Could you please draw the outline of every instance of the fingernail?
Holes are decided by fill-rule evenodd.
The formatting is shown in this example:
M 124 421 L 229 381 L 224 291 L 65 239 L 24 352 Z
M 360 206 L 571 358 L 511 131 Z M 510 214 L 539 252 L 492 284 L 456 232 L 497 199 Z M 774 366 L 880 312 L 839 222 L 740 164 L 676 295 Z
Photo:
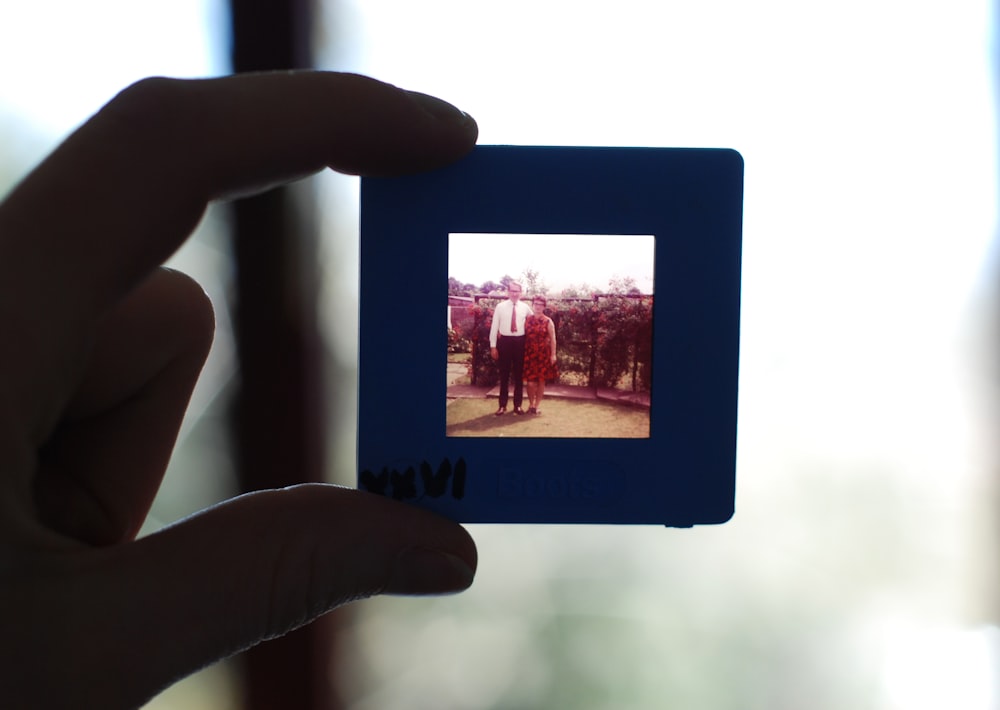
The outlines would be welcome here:
M 464 560 L 450 553 L 424 548 L 410 548 L 401 552 L 394 567 L 392 578 L 384 591 L 389 594 L 417 595 L 424 594 L 438 594 L 461 591 L 469 587 L 474 579 L 474 572 Z
M 464 126 L 470 126 L 475 125 L 475 120 L 468 114 L 460 110 L 451 104 L 436 97 L 418 92 L 410 91 L 408 93 L 423 110 L 438 121 L 455 123 Z

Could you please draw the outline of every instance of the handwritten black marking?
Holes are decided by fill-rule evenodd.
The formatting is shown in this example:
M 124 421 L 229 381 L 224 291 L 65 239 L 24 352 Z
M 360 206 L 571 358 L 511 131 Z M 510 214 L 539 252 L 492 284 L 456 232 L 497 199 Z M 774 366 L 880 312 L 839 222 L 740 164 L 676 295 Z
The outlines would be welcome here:
M 459 458 L 454 467 L 446 457 L 438 467 L 436 473 L 429 462 L 424 461 L 419 464 L 419 484 L 418 488 L 417 472 L 412 465 L 402 472 L 384 467 L 378 475 L 368 470 L 363 470 L 359 477 L 360 488 L 379 495 L 389 496 L 397 500 L 408 500 L 419 499 L 424 497 L 439 498 L 449 493 L 449 480 L 451 484 L 451 496 L 457 500 L 463 499 L 466 491 L 467 465 L 464 459 Z

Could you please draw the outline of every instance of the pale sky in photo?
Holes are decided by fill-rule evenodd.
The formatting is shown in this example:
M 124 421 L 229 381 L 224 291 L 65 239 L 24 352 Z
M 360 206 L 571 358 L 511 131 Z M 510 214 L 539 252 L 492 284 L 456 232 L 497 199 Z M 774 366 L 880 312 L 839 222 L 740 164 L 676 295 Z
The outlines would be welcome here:
M 487 281 L 498 282 L 506 274 L 520 281 L 525 270 L 530 269 L 537 272 L 551 294 L 557 294 L 566 287 L 586 284 L 604 291 L 608 290 L 610 280 L 631 277 L 641 292 L 649 294 L 654 292 L 653 262 L 655 239 L 652 235 L 511 234 L 482 234 L 457 233 L 449 235 L 449 253 L 448 276 L 478 286 Z

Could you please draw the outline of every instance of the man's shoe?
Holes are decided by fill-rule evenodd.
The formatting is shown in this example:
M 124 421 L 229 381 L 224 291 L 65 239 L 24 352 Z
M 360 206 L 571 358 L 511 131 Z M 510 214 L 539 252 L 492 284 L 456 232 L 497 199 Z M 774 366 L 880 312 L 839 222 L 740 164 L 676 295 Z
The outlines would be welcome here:
M 499 409 L 495 412 L 495 416 L 499 416 L 503 415 L 506 411 L 506 407 L 502 406 L 498 408 Z
M 525 414 L 524 410 L 520 407 L 515 407 L 513 411 L 514 416 L 515 415 L 523 415 Z

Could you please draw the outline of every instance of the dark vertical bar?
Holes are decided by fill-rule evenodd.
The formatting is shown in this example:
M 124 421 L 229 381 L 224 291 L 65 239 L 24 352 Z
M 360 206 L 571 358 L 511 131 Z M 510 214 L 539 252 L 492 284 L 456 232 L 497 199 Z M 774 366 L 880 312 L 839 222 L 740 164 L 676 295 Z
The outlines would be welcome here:
M 596 293 L 593 297 L 593 305 L 588 317 L 588 322 L 590 329 L 590 357 L 588 375 L 588 386 L 596 396 L 598 388 L 596 368 L 598 353 L 598 340 L 599 336 L 597 323 L 596 310 L 599 305 L 599 299 Z
M 312 193 L 299 187 L 278 189 L 236 202 L 232 208 L 237 301 L 235 323 L 241 382 L 233 413 L 237 465 L 243 490 L 249 491 L 323 479 L 322 347 L 316 329 L 316 244 Z M 252 649 L 241 657 L 245 707 L 249 710 L 292 708 L 299 710 L 333 710 L 340 706 L 327 674 L 334 648 L 332 626 L 327 619 Z M 232 61 L 234 72 L 284 70 L 312 66 L 311 31 L 314 7 L 312 0 L 230 0 L 232 23 Z
M 235 72 L 282 70 L 313 67 L 313 60 L 311 34 L 315 0 L 230 0 L 232 33 L 232 64 Z

